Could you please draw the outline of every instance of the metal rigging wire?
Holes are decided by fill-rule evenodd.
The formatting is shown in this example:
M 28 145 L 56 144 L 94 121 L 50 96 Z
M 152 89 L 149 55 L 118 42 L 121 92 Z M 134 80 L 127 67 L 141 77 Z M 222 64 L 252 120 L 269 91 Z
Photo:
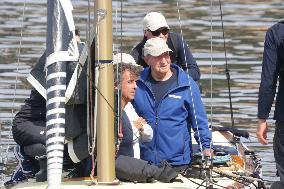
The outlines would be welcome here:
M 225 70 L 227 82 L 228 88 L 229 97 L 230 111 L 231 119 L 232 129 L 234 129 L 234 123 L 233 110 L 232 103 L 231 92 L 230 79 L 230 75 L 228 66 L 227 55 L 226 43 L 225 38 L 225 34 L 224 25 L 223 16 L 221 0 L 219 0 L 220 15 L 221 19 L 222 28 L 223 42 L 225 57 Z M 233 142 L 236 146 L 235 136 L 234 132 L 233 135 Z
M 213 127 L 213 14 L 212 12 L 213 8 L 213 4 L 212 0 L 210 0 L 210 35 L 210 74 L 211 72 L 210 81 L 210 119 L 211 131 Z M 210 179 L 210 183 L 212 183 L 212 177 L 213 171 L 212 169 L 208 170 L 210 171 L 209 176 L 210 176 L 209 181 Z M 212 168 L 213 166 L 213 161 L 212 152 L 210 155 L 211 162 Z M 210 149 L 213 149 L 213 140 L 211 140 L 210 145 Z
M 178 17 L 180 29 L 182 40 L 183 48 L 182 46 L 184 55 L 186 66 L 186 71 L 189 78 L 189 74 L 187 58 L 185 52 L 185 48 L 184 46 L 185 44 L 183 36 L 182 24 L 181 23 L 180 13 L 179 4 L 177 0 L 177 5 L 176 3 L 178 13 Z M 193 108 L 195 123 L 197 126 L 197 130 L 199 139 L 200 139 L 199 126 L 198 121 L 197 123 L 196 109 L 195 105 L 192 91 L 191 87 L 189 87 L 190 93 L 191 99 L 192 97 Z M 200 141 L 199 145 L 201 152 L 203 151 L 203 147 Z M 201 153 L 202 159 L 203 162 L 204 160 L 204 155 L 205 154 Z M 190 79 L 189 81 L 189 85 L 192 86 Z
M 25 16 L 26 4 L 26 0 L 24 1 L 24 5 L 22 13 L 21 29 L 20 34 L 20 42 L 17 54 L 17 65 L 15 81 L 14 88 L 13 98 L 11 114 L 11 123 L 12 123 L 14 116 L 15 102 L 17 86 L 18 81 L 19 67 L 21 51 L 22 47 L 23 35 L 23 31 Z M 10 143 L 8 143 L 7 151 L 8 153 L 9 148 Z M 10 126 L 10 134 L 11 132 L 12 126 L 11 128 Z
M 26 0 L 24 2 L 24 4 L 22 14 L 21 27 L 20 34 L 20 38 L 19 47 L 17 53 L 17 63 L 16 74 L 13 92 L 13 99 L 12 104 L 10 126 L 9 132 L 11 135 L 12 131 L 12 123 L 14 116 L 15 103 L 16 95 L 18 80 L 19 68 L 21 51 L 22 47 L 23 35 L 24 22 L 25 18 L 26 4 Z M 2 149 L 0 149 L 0 153 L 1 157 L 0 157 L 4 167 L 5 165 L 9 160 L 8 158 L 9 158 L 8 154 L 10 147 L 10 142 L 8 142 L 8 146 L 7 146 L 5 154 L 6 154 L 6 158 L 3 158 L 2 154 Z M 3 173 L 2 172 L 1 179 L 5 180 L 5 174 Z M 0 132 L 0 140 L 1 138 L 1 134 L 2 133 Z M 3 148 L 2 144 L 1 147 L 2 148 Z M 0 129 L 0 130 L 1 131 L 1 128 Z M 1 127 L 1 125 L 0 126 Z
M 186 71 L 189 78 L 189 72 L 187 58 L 185 53 L 185 49 L 184 45 L 185 45 L 183 34 L 181 21 L 180 14 L 180 10 L 178 0 L 176 5 L 178 13 L 179 27 L 180 25 L 180 32 L 182 39 L 184 57 L 186 65 Z M 203 149 L 204 150 L 201 142 L 199 142 L 199 147 L 201 151 L 202 163 L 203 161 L 202 167 L 202 173 L 203 171 L 206 177 L 205 183 L 206 181 L 206 188 L 208 184 L 209 186 L 207 187 L 212 187 L 212 179 L 211 174 L 208 175 L 209 177 L 209 179 L 207 179 L 207 175 L 206 171 L 204 171 L 204 167 L 203 166 L 207 166 L 205 164 L 205 157 L 203 153 Z M 199 129 L 199 125 L 197 121 L 196 114 L 196 109 L 193 96 L 191 87 L 188 89 L 190 90 L 190 96 L 192 97 L 193 109 L 195 119 L 195 123 L 197 126 L 197 130 L 199 141 L 201 141 L 200 136 Z M 210 164 L 214 163 L 212 161 L 212 153 L 211 151 L 209 159 L 211 160 Z M 212 140 L 210 144 L 210 148 L 211 150 L 213 146 L 212 144 Z M 189 79 L 189 85 L 191 86 L 191 81 Z M 212 173 L 212 170 L 210 170 L 210 173 Z
M 232 104 L 231 96 L 230 83 L 230 78 L 227 60 L 226 46 L 225 41 L 225 37 L 223 19 L 223 14 L 220 0 L 219 0 L 219 4 L 221 16 L 222 26 L 223 35 L 224 45 L 225 56 L 226 64 L 226 73 L 228 85 L 229 92 L 230 106 L 231 113 L 232 127 L 234 127 L 233 111 Z M 213 80 L 212 76 L 213 68 L 213 55 L 212 57 L 213 51 L 213 35 L 212 37 L 213 29 L 212 25 L 213 19 L 212 13 L 211 15 L 211 24 L 210 29 L 211 37 L 210 41 L 211 63 L 211 81 L 210 79 L 211 87 L 211 119 L 210 117 L 211 126 L 213 126 L 213 119 L 212 121 L 213 115 L 212 105 L 213 93 Z M 213 188 L 213 185 L 216 185 L 216 183 L 213 184 L 212 181 L 212 174 L 213 170 L 211 169 L 210 168 L 209 181 L 210 182 L 206 182 L 206 188 L 210 187 Z M 177 4 L 179 19 L 180 27 L 182 39 L 182 41 L 184 41 L 183 39 L 180 15 L 179 6 L 177 0 Z M 241 181 L 235 180 L 236 181 L 242 184 L 248 183 L 253 185 L 256 187 L 255 183 L 242 180 Z M 213 5 L 212 0 L 211 1 L 210 7 L 211 11 L 213 9 Z M 185 57 L 187 72 L 188 72 L 188 64 L 186 60 L 186 55 Z M 210 149 L 212 149 L 213 145 L 213 140 L 210 144 Z M 234 141 L 233 141 L 235 144 L 235 137 L 233 132 L 233 137 Z M 203 183 L 201 183 L 198 188 L 202 186 L 204 186 Z M 200 169 L 204 169 L 203 165 Z M 210 158 L 210 159 L 213 159 L 212 158 L 212 153 Z M 207 176 L 205 173 L 206 179 L 207 179 L 208 174 Z M 204 156 L 203 155 L 202 160 L 204 160 Z M 212 160 L 211 161 L 212 166 L 213 164 Z M 229 178 L 233 180 L 235 179 L 231 178 Z M 218 185 L 221 187 L 223 186 Z M 183 48 L 184 50 L 184 45 Z

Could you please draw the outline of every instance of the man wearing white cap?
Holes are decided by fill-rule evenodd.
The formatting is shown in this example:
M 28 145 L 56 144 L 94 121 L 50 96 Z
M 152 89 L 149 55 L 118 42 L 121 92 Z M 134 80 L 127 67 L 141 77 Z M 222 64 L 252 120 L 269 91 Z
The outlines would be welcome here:
M 200 71 L 198 66 L 186 42 L 182 38 L 178 33 L 169 32 L 170 27 L 168 25 L 165 18 L 161 13 L 155 12 L 150 12 L 144 17 L 143 24 L 144 37 L 142 41 L 134 48 L 131 54 L 139 65 L 146 67 L 147 65 L 143 58 L 143 54 L 142 50 L 145 44 L 146 40 L 155 37 L 159 37 L 165 40 L 172 51 L 170 55 L 171 62 L 176 64 L 186 71 L 188 70 L 191 77 L 196 81 L 200 79 Z
M 191 137 L 190 130 L 198 131 L 198 137 L 199 141 L 202 145 L 201 151 L 207 155 L 211 153 L 209 149 L 211 140 L 211 133 L 208 128 L 208 122 L 206 113 L 203 105 L 198 87 L 194 80 L 190 77 L 177 66 L 171 63 L 170 54 L 171 50 L 163 39 L 159 38 L 152 38 L 146 41 L 143 51 L 146 63 L 149 67 L 145 68 L 140 74 L 140 78 L 137 82 L 137 88 L 133 104 L 138 115 L 146 119 L 148 124 L 152 127 L 154 133 L 152 141 L 146 144 L 141 145 L 141 158 L 154 164 L 160 164 L 161 161 L 165 160 L 177 168 L 178 172 L 183 169 L 192 162 L 191 141 Z

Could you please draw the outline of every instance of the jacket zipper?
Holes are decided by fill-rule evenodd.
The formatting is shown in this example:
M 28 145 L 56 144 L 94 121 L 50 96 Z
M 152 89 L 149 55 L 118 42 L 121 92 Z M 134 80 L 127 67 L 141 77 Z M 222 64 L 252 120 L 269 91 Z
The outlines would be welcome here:
M 154 100 L 155 114 L 155 125 L 157 128 L 158 124 L 158 110 L 161 103 L 161 101 L 160 101 L 160 102 L 156 108 L 155 103 L 155 96 L 154 96 L 152 91 L 150 87 L 148 86 L 144 80 L 140 80 L 148 89 L 151 93 L 151 96 L 152 94 Z M 158 144 L 158 138 L 155 138 L 154 151 L 156 152 L 155 155 L 155 163 L 157 163 L 159 158 L 158 157 L 157 148 L 156 144 Z M 160 99 L 162 100 L 169 94 L 173 91 L 179 88 L 184 87 L 186 86 L 178 86 L 176 87 L 175 87 L 167 92 L 162 98 L 163 99 Z M 183 146 L 185 142 L 183 140 Z M 184 139 L 184 136 L 183 137 Z

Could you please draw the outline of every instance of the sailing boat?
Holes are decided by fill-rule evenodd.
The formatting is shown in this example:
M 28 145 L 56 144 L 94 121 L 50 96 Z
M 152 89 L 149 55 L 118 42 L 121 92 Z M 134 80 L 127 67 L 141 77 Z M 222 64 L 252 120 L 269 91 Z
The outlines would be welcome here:
M 191 178 L 190 175 L 180 175 L 176 181 L 172 183 L 155 183 L 137 184 L 124 182 L 118 185 L 111 187 L 124 188 L 128 187 L 137 188 L 155 188 L 159 187 L 164 188 L 171 188 L 175 187 L 184 188 L 202 188 L 206 187 L 219 188 L 225 187 L 240 188 L 261 188 L 262 180 L 251 173 L 257 173 L 259 177 L 261 174 L 261 168 L 257 159 L 251 151 L 240 141 L 236 144 L 237 150 L 231 141 L 235 141 L 234 135 L 228 131 L 213 131 L 214 144 L 219 144 L 217 158 L 209 161 L 204 164 L 196 164 L 194 168 L 201 172 L 195 178 Z M 98 127 L 98 138 L 97 151 L 98 167 L 97 188 L 106 188 L 105 184 L 118 184 L 115 178 L 114 165 L 114 143 L 113 114 L 108 105 L 105 99 L 98 99 L 98 121 L 97 125 L 107 125 L 107 127 Z M 113 104 L 113 78 L 108 74 L 113 72 L 111 63 L 112 57 L 112 37 L 106 32 L 97 32 L 101 35 L 96 39 L 101 39 L 99 45 L 98 49 L 108 49 L 110 50 L 96 52 L 97 57 L 96 59 L 98 63 L 105 63 L 99 73 L 99 82 L 98 87 L 101 94 L 106 98 L 108 102 Z M 47 150 L 49 161 L 48 166 L 52 165 L 52 167 L 48 167 L 48 183 L 23 183 L 14 188 L 47 188 L 73 188 L 75 187 L 86 188 L 94 181 L 91 180 L 83 180 L 79 181 L 69 180 L 61 182 L 61 173 L 60 166 L 62 166 L 62 159 L 53 160 L 54 154 L 49 155 L 50 150 Z M 97 1 L 97 6 L 98 10 L 107 10 L 100 13 L 105 17 L 97 23 L 105 31 L 111 31 L 111 15 L 106 13 L 112 12 L 111 7 L 111 1 Z M 53 146 L 51 145 L 54 151 L 58 150 L 59 157 L 61 156 L 62 146 Z M 69 59 L 63 61 L 76 60 L 76 52 L 75 55 Z M 107 142 L 102 145 L 103 140 Z M 62 144 L 62 138 L 59 139 Z M 54 5 L 57 3 L 53 0 Z M 59 130 L 63 127 L 60 125 Z M 51 0 L 48 4 L 52 4 Z M 65 85 L 64 83 L 57 85 Z M 231 158 L 229 160 L 227 154 Z M 213 167 L 210 163 L 213 162 Z M 210 171 L 214 172 L 211 175 Z M 51 99 L 58 97 L 51 97 Z M 193 146 L 197 146 L 195 143 Z M 53 168 L 53 162 L 55 165 Z

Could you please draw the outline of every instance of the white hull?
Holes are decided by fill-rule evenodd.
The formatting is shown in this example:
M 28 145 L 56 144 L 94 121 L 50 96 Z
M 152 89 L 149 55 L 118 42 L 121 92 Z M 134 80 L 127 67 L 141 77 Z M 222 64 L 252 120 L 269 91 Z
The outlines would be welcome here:
M 195 179 L 187 180 L 189 179 L 183 177 L 179 177 L 181 181 L 182 182 L 164 183 L 157 182 L 153 183 L 128 183 L 122 182 L 117 185 L 96 185 L 91 183 L 93 182 L 89 181 L 74 181 L 62 182 L 61 189 L 75 189 L 73 188 L 84 189 L 94 188 L 101 189 L 111 188 L 124 189 L 161 189 L 159 188 L 166 189 L 174 189 L 172 188 L 181 189 L 196 189 L 199 185 L 195 183 L 199 183 L 199 184 L 203 182 L 204 181 L 199 179 Z M 41 183 L 37 183 L 33 181 L 28 181 L 30 182 L 23 183 L 18 185 L 12 188 L 23 189 L 46 189 L 47 187 L 47 182 Z M 231 180 L 224 177 L 225 178 L 220 178 L 217 180 L 216 178 L 217 183 L 212 186 L 215 188 L 231 188 L 229 187 L 233 185 L 236 187 L 230 187 L 233 188 L 243 188 L 243 187 L 238 187 L 235 183 L 235 182 Z M 250 186 L 244 187 L 254 189 L 257 188 L 252 184 L 248 185 Z M 207 187 L 205 187 L 205 183 L 203 183 L 204 186 L 198 187 L 203 189 Z M 254 184 L 257 186 L 257 183 Z

